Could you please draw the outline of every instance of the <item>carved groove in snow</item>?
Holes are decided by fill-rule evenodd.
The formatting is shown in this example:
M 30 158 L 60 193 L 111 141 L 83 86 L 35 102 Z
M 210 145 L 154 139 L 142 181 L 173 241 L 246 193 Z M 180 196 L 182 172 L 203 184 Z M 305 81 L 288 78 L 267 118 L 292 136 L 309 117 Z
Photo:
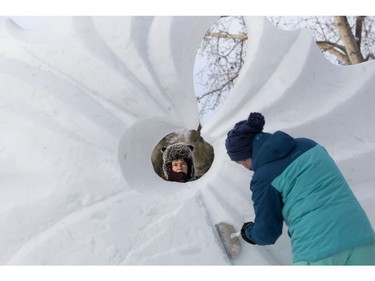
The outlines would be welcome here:
M 196 50 L 204 33 L 217 18 L 213 17 L 59 17 L 42 30 L 27 31 L 21 30 L 8 21 L 2 23 L 0 29 L 0 81 L 2 88 L 0 103 L 0 168 L 1 172 L 0 231 L 0 264 L 230 264 L 214 231 L 214 224 L 223 221 L 232 222 L 237 229 L 253 216 L 248 187 L 250 174 L 229 161 L 224 148 L 225 135 L 234 123 L 247 117 L 250 111 L 261 111 L 266 117 L 266 131 L 285 130 L 293 135 L 311 137 L 322 143 L 338 162 L 374 224 L 375 216 L 371 209 L 374 200 L 375 130 L 365 124 L 375 119 L 374 105 L 375 67 L 373 61 L 350 67 L 333 66 L 322 57 L 308 33 L 277 30 L 263 17 L 249 17 L 245 19 L 249 37 L 247 58 L 235 87 L 223 107 L 202 128 L 202 137 L 214 147 L 215 159 L 208 173 L 198 181 L 181 185 L 164 181 L 154 173 L 150 159 L 151 152 L 159 140 L 167 134 L 178 129 L 197 130 L 199 119 L 193 90 L 192 71 Z M 252 247 L 243 243 L 242 255 L 234 264 L 290 264 L 290 246 L 285 230 L 277 245 L 268 247 Z

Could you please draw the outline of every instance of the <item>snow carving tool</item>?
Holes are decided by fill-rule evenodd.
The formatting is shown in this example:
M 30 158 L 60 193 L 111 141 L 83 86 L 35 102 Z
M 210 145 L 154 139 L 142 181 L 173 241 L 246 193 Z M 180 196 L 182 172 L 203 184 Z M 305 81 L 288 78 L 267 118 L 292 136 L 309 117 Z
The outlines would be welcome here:
M 241 235 L 240 232 L 235 232 L 233 225 L 223 222 L 222 222 L 215 225 L 217 231 L 224 247 L 227 254 L 230 259 L 233 259 L 239 256 L 241 250 L 241 246 L 239 236 Z

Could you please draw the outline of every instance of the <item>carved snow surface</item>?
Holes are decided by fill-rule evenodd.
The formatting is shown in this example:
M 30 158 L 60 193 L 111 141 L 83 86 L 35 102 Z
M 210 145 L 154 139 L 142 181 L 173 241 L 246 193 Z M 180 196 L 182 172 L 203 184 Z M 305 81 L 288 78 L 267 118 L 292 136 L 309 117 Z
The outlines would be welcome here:
M 249 188 L 251 173 L 231 162 L 225 153 L 224 141 L 228 130 L 238 121 L 246 118 L 251 111 L 261 111 L 266 118 L 265 131 L 284 130 L 293 135 L 313 138 L 325 146 L 338 163 L 373 223 L 375 219 L 374 204 L 375 130 L 373 125 L 375 97 L 375 66 L 373 62 L 347 67 L 333 66 L 322 57 L 309 34 L 301 31 L 289 32 L 276 29 L 264 17 L 249 17 L 245 19 L 249 36 L 247 59 L 236 85 L 226 103 L 204 126 L 201 136 L 214 147 L 215 158 L 210 170 L 199 180 L 183 184 L 164 181 L 154 173 L 150 153 L 161 138 L 178 129 L 198 129 L 199 119 L 193 87 L 193 66 L 197 49 L 206 30 L 217 20 L 212 17 L 56 17 L 42 29 L 25 31 L 9 20 L 1 22 L 0 39 L 0 264 L 194 264 L 199 265 L 230 264 L 215 230 L 215 224 L 225 220 L 237 229 L 254 217 Z M 274 246 L 260 247 L 242 243 L 241 255 L 232 262 L 238 264 L 291 264 L 290 242 L 285 228 L 282 236 Z

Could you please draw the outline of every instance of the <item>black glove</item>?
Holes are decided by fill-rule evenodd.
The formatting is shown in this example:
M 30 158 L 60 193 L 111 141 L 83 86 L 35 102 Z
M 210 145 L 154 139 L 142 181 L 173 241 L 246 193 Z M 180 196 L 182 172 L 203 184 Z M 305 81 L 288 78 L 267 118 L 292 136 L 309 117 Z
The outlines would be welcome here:
M 251 244 L 255 244 L 253 245 L 257 244 L 248 238 L 247 237 L 245 231 L 247 227 L 252 225 L 255 223 L 253 222 L 247 222 L 245 223 L 244 223 L 241 229 L 241 235 L 242 239 Z

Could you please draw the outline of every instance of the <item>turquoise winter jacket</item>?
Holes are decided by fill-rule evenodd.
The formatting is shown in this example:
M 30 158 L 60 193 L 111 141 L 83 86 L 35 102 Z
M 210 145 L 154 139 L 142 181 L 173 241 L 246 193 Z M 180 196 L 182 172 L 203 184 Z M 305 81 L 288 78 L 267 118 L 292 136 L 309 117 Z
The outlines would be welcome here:
M 375 242 L 375 233 L 365 213 L 333 160 L 324 148 L 312 140 L 304 138 L 293 138 L 284 132 L 278 131 L 273 134 L 265 133 L 258 133 L 253 142 L 253 167 L 254 173 L 250 186 L 255 214 L 254 224 L 246 228 L 246 235 L 250 240 L 259 245 L 267 245 L 274 244 L 281 234 L 284 220 L 288 228 L 288 232 L 292 244 L 293 262 L 304 261 L 312 262 L 335 254 L 348 249 L 369 244 Z

